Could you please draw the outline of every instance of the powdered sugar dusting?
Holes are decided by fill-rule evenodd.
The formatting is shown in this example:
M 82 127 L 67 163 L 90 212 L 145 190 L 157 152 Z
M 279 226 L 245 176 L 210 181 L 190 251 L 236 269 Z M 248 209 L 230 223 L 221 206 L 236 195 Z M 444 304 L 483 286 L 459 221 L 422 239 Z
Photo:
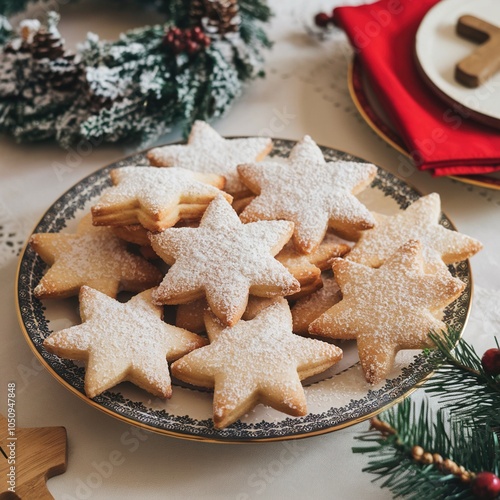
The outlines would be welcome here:
M 236 326 L 226 328 L 220 332 L 209 346 L 193 352 L 174 364 L 173 369 L 175 375 L 188 381 L 198 377 L 210 380 L 215 386 L 214 402 L 215 414 L 219 419 L 234 411 L 247 410 L 259 402 L 264 401 L 283 410 L 283 406 L 289 408 L 292 414 L 302 413 L 305 409 L 305 400 L 300 379 L 322 371 L 341 359 L 341 350 L 327 343 L 294 335 L 291 331 L 291 317 L 289 307 L 285 300 L 280 299 L 263 310 L 253 319 L 249 321 L 241 320 Z M 238 413 L 230 416 L 230 423 L 242 414 Z
M 222 197 L 218 197 L 209 205 L 198 228 L 172 228 L 151 236 L 152 247 L 165 261 L 175 260 L 155 295 L 155 300 L 165 303 L 187 302 L 193 298 L 189 293 L 197 294 L 205 292 L 211 308 L 221 319 L 232 323 L 242 316 L 250 292 L 259 296 L 284 295 L 296 292 L 300 286 L 293 276 L 273 257 L 282 247 L 291 235 L 292 227 L 291 223 L 284 221 L 266 221 L 247 224 L 242 224 L 234 210 Z M 188 301 L 182 298 L 189 294 Z
M 126 290 L 134 290 L 147 288 L 156 284 L 161 280 L 162 275 L 158 269 L 141 257 L 130 253 L 125 242 L 114 235 L 112 230 L 107 227 L 96 227 L 91 225 L 90 215 L 86 215 L 80 223 L 77 234 L 55 233 L 36 234 L 32 237 L 31 241 L 36 250 L 46 257 L 50 256 L 54 263 L 34 291 L 39 296 L 44 296 L 45 293 L 50 292 L 64 295 L 72 291 L 76 294 L 80 286 L 89 285 L 112 296 L 116 295 L 120 287 Z
M 317 291 L 310 295 L 300 299 L 296 302 L 291 311 L 293 319 L 293 330 L 297 333 L 307 333 L 309 324 L 341 300 L 341 293 L 338 285 L 333 277 L 323 276 L 323 287 Z
M 479 250 L 482 245 L 474 239 L 455 231 L 448 230 L 439 224 L 439 219 L 441 212 L 439 195 L 434 193 L 420 198 L 404 211 L 392 216 L 383 216 L 379 214 L 375 214 L 377 221 L 376 227 L 362 233 L 361 237 L 348 256 L 347 259 L 374 267 L 379 266 L 402 245 L 411 239 L 421 241 L 423 245 L 423 256 L 428 272 L 446 271 L 444 263 L 449 264 L 463 260 L 471 256 Z
M 319 290 L 310 296 L 305 298 L 297 303 L 297 305 L 301 304 L 310 303 L 314 303 L 318 307 L 328 307 L 326 306 L 337 299 L 333 299 L 340 292 L 340 288 L 333 277 L 323 277 L 323 287 Z
M 424 274 L 421 253 L 421 246 L 419 242 L 411 241 L 399 250 L 378 270 L 339 259 L 334 262 L 334 274 L 343 294 L 343 299 L 312 323 L 310 328 L 311 332 L 339 339 L 357 339 L 360 358 L 367 377 L 371 382 L 376 382 L 386 377 L 392 365 L 395 353 L 400 349 L 416 349 L 429 346 L 428 332 L 433 330 L 438 331 L 445 329 L 445 325 L 434 317 L 431 311 L 451 303 L 461 292 L 464 286 L 461 281 L 443 273 L 433 274 Z
M 160 169 L 152 167 L 128 166 L 113 170 L 111 174 L 115 186 L 105 193 L 94 207 L 95 211 L 108 206 L 118 205 L 118 210 L 122 209 L 121 204 L 133 203 L 137 200 L 142 206 L 154 213 L 158 213 L 167 208 L 183 203 L 208 202 L 220 193 L 220 190 L 212 185 L 220 182 L 222 178 L 214 175 L 210 182 L 200 174 L 181 168 Z
M 125 251 L 127 244 L 115 236 L 108 227 L 96 228 L 90 233 L 86 233 L 73 238 L 73 244 L 68 252 L 62 254 L 58 260 L 59 265 L 69 270 L 80 279 L 88 279 L 97 278 L 114 279 L 121 276 L 123 267 L 132 274 L 139 273 L 139 277 L 145 277 L 145 273 L 138 266 L 138 258 Z
M 123 304 L 91 288 L 84 287 L 80 295 L 83 324 L 53 334 L 46 339 L 44 345 L 62 356 L 87 360 L 86 390 L 91 397 L 124 380 L 128 380 L 156 395 L 167 397 L 170 392 L 170 380 L 167 359 L 174 359 L 202 345 L 204 341 L 196 335 L 162 322 L 162 308 L 151 303 L 151 290 L 142 293 Z
M 358 267 L 353 271 L 338 270 L 337 277 L 342 283 L 341 287 L 343 296 L 363 307 L 352 307 L 348 314 L 350 319 L 368 325 L 378 324 L 374 334 L 378 336 L 388 336 L 392 335 L 391 329 L 406 330 L 413 331 L 422 322 L 417 311 L 435 306 L 442 306 L 442 301 L 436 297 L 435 287 L 442 288 L 450 278 L 442 276 L 423 275 L 423 271 L 413 268 L 414 256 L 404 253 L 399 255 L 397 262 L 392 261 L 389 266 L 383 266 L 378 270 Z M 439 325 L 444 328 L 444 323 Z
M 163 167 L 180 167 L 190 170 L 221 175 L 226 178 L 225 190 L 233 195 L 247 190 L 246 186 L 240 181 L 236 168 L 238 164 L 259 161 L 271 150 L 272 142 L 270 138 L 253 137 L 241 139 L 226 139 L 222 137 L 206 123 L 201 121 L 195 121 L 187 145 L 170 145 L 152 149 L 147 155 L 153 165 Z
M 269 162 L 265 164 L 253 164 L 239 165 L 238 170 L 244 182 L 256 191 L 255 185 L 259 186 L 260 195 L 245 208 L 241 215 L 242 220 L 246 221 L 260 219 L 281 219 L 290 220 L 295 223 L 294 240 L 303 251 L 309 252 L 321 242 L 329 225 L 340 224 L 344 226 L 348 224 L 354 229 L 364 229 L 374 224 L 373 216 L 355 197 L 352 192 L 358 192 L 369 184 L 376 174 L 376 167 L 369 164 L 343 161 L 327 163 L 322 156 L 318 146 L 307 136 L 294 147 L 287 163 Z M 318 160 L 318 150 L 322 160 Z

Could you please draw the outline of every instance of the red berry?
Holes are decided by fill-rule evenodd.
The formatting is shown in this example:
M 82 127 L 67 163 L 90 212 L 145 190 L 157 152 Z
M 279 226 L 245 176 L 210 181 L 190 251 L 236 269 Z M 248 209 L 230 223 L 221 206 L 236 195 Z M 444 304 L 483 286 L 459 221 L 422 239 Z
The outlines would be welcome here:
M 487 500 L 494 499 L 500 494 L 500 478 L 494 474 L 490 472 L 479 472 L 476 476 L 472 484 L 472 493 L 478 498 Z
M 178 54 L 184 51 L 185 50 L 185 46 L 183 42 L 182 43 L 179 39 L 175 39 L 172 44 L 173 53 Z
M 187 51 L 189 54 L 193 54 L 199 51 L 200 47 L 199 44 L 191 40 L 189 40 L 188 42 L 187 40 L 186 47 Z
M 200 42 L 206 47 L 208 47 L 210 45 L 211 41 L 209 37 L 208 36 L 204 36 L 202 41 Z
M 175 38 L 174 34 L 170 31 L 166 34 L 166 35 L 164 39 L 168 44 L 172 44 Z
M 206 36 L 202 30 L 199 28 L 197 27 L 193 29 L 193 39 L 198 42 L 203 42 L 206 37 Z
M 331 20 L 330 16 L 324 12 L 320 12 L 314 17 L 314 21 L 317 26 L 323 28 L 327 27 L 329 23 Z
M 486 351 L 483 355 L 481 361 L 484 371 L 489 375 L 494 376 L 500 374 L 500 349 L 496 348 L 491 348 Z
M 170 28 L 170 32 L 174 34 L 175 37 L 177 37 L 181 35 L 182 34 L 182 30 L 180 28 L 173 26 L 175 27 Z

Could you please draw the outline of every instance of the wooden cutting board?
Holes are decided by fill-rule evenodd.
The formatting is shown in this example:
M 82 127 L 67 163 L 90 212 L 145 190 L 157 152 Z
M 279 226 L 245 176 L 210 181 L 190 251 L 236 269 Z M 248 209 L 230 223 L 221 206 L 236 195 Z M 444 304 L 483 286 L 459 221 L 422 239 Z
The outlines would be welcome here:
M 1 479 L 0 492 L 0 500 L 9 500 L 19 498 L 29 500 L 44 500 L 53 498 L 46 486 L 46 482 L 48 478 L 65 472 L 67 465 L 67 438 L 66 429 L 61 427 L 20 428 L 9 427 L 9 423 L 6 417 L 0 414 L 0 444 L 2 453 L 0 457 L 0 475 Z M 8 488 L 14 488 L 14 492 Z M 10 482 L 11 478 L 14 482 Z

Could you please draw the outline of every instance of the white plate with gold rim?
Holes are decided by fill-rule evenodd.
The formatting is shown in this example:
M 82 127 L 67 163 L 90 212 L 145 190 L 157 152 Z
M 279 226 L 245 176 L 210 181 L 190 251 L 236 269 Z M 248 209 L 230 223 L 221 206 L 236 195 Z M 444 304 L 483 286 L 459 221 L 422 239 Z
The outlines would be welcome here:
M 395 367 L 389 378 L 375 387 L 367 384 L 359 365 L 355 341 L 341 343 L 344 354 L 343 360 L 326 372 L 304 382 L 309 414 L 303 417 L 292 417 L 260 404 L 240 420 L 222 430 L 214 428 L 212 420 L 212 393 L 187 387 L 174 381 L 173 396 L 168 400 L 155 399 L 144 391 L 128 383 L 123 383 L 92 399 L 86 396 L 83 389 L 85 367 L 70 360 L 60 358 L 44 349 L 43 340 L 52 332 L 80 323 L 77 299 L 56 299 L 41 301 L 34 296 L 33 291 L 47 267 L 28 245 L 21 255 L 17 279 L 17 298 L 19 319 L 27 341 L 45 368 L 60 382 L 72 392 L 96 408 L 131 424 L 167 435 L 211 442 L 260 442 L 299 438 L 330 432 L 357 423 L 374 415 L 406 396 L 432 373 L 433 360 L 419 351 L 403 351 L 398 354 Z M 35 228 L 34 232 L 73 232 L 78 222 L 105 189 L 110 187 L 109 170 L 127 165 L 148 165 L 144 153 L 138 153 L 114 163 L 85 178 L 64 194 L 49 208 Z M 419 198 L 420 194 L 400 179 L 379 168 L 378 174 L 372 185 L 359 196 L 370 209 L 386 214 L 397 213 Z M 450 267 L 453 274 L 463 280 L 467 286 L 462 296 L 445 310 L 445 322 L 459 332 L 465 327 L 471 303 L 471 274 L 468 260 Z M 271 156 L 286 157 L 294 145 L 294 141 L 275 139 Z M 344 160 L 364 161 L 345 152 L 321 147 L 327 161 Z M 450 229 L 455 229 L 449 219 L 443 214 L 441 224 Z

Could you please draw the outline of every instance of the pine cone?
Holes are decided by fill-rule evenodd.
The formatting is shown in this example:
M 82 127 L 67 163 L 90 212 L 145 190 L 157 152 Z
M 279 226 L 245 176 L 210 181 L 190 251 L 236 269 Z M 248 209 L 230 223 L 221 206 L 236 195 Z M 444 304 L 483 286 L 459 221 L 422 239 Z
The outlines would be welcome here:
M 47 29 L 42 28 L 34 35 L 32 44 L 31 45 L 32 54 L 35 59 L 41 59 L 46 58 L 54 60 L 65 56 L 65 52 L 61 38 L 57 35 L 46 30 Z
M 30 46 L 32 57 L 42 63 L 45 58 L 50 61 L 46 75 L 46 80 L 54 89 L 62 91 L 72 90 L 77 87 L 79 79 L 81 75 L 81 68 L 75 62 L 75 54 L 65 50 L 63 41 L 57 31 L 51 31 L 41 27 L 34 35 Z
M 80 66 L 75 63 L 75 55 L 71 53 L 67 53 L 62 57 L 52 62 L 51 67 L 50 80 L 52 87 L 58 90 L 65 91 L 75 89 L 78 85 L 79 80 L 82 74 L 82 70 Z
M 87 102 L 88 110 L 93 114 L 98 114 L 101 110 L 106 109 L 110 109 L 113 105 L 115 101 L 121 100 L 121 97 L 115 100 L 108 96 L 97 95 L 93 93 L 88 84 L 85 89 L 85 93 L 87 97 Z
M 16 57 L 15 52 L 9 52 L 5 49 L 4 52 L 0 52 L 0 108 L 2 104 L 1 100 L 5 98 L 13 98 L 19 94 L 19 86 L 17 81 L 18 75 L 16 64 Z
M 23 53 L 27 53 L 31 52 L 30 45 L 25 41 L 19 38 L 16 38 L 5 45 L 4 50 L 3 48 L 4 53 L 12 54 Z
M 204 0 L 191 0 L 189 14 L 194 23 L 198 25 L 201 23 L 201 19 L 205 16 L 205 9 Z
M 240 23 L 239 8 L 237 0 L 192 0 L 190 10 L 190 15 L 194 22 L 198 24 L 202 24 L 209 33 L 223 35 L 229 33 L 238 31 Z
M 98 114 L 101 110 L 106 109 L 110 109 L 115 101 L 109 98 L 105 98 L 101 96 L 96 96 L 92 95 L 89 100 L 89 108 L 90 113 L 94 114 Z

